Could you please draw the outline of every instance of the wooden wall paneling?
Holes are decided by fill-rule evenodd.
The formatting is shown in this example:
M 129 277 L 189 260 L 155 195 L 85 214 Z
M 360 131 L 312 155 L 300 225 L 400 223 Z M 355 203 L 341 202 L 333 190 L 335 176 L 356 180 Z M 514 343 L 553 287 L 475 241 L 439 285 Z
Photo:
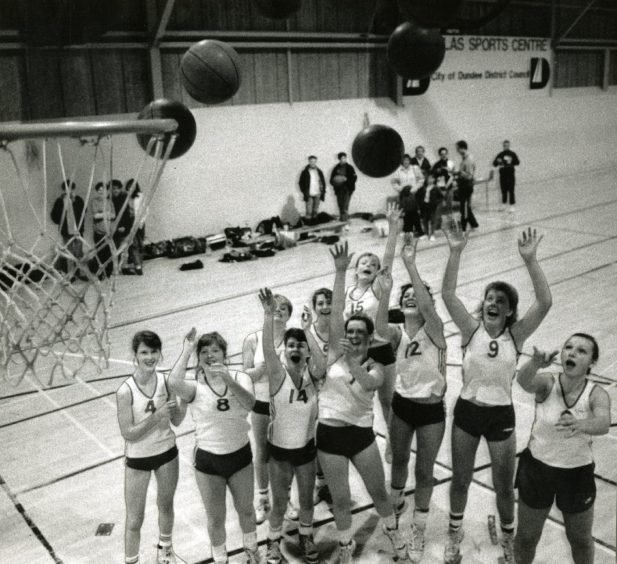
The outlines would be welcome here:
M 233 30 L 248 30 L 252 29 L 252 21 L 249 3 L 247 0 L 225 0 L 225 8 L 227 12 L 227 21 L 228 29 Z
M 296 16 L 295 26 L 294 29 L 298 31 L 311 32 L 320 31 L 317 21 L 317 4 L 322 0 L 303 0 L 302 5 Z
M 0 93 L 2 101 L 0 104 L 0 121 L 11 121 L 15 120 L 26 119 L 28 115 L 27 107 L 28 105 L 27 100 L 23 100 L 25 92 L 23 86 L 23 68 L 22 53 L 12 52 L 0 52 Z
M 256 51 L 253 56 L 255 103 L 270 103 L 278 101 L 278 84 L 276 52 L 264 52 Z
M 152 101 L 153 95 L 151 88 L 150 71 L 147 51 L 142 49 L 132 49 L 122 51 L 123 67 L 123 80 L 127 111 L 130 112 L 139 112 L 148 103 Z
M 94 50 L 91 55 L 95 95 L 97 110 L 97 114 L 114 114 L 127 112 L 123 83 L 122 58 L 120 51 L 112 50 Z
M 239 50 L 241 68 L 240 66 L 241 76 L 241 81 L 239 90 L 233 98 L 225 104 L 239 105 L 244 104 L 255 104 L 257 99 L 256 92 L 255 60 L 256 52 L 253 50 Z
M 194 0 L 176 0 L 172 12 L 168 25 L 168 29 L 179 30 L 194 30 L 203 28 L 204 15 L 202 9 L 202 3 Z M 157 15 L 159 20 L 165 3 L 159 8 Z M 213 2 L 208 2 L 208 4 L 213 4 Z
M 285 31 L 287 28 L 286 20 L 280 19 L 272 19 L 264 16 L 257 8 L 252 0 L 247 0 L 244 10 L 246 10 L 248 14 L 249 24 L 249 29 L 255 29 L 265 31 Z
M 385 49 L 374 50 L 373 49 L 370 54 L 370 72 L 373 78 L 370 84 L 373 88 L 372 97 L 390 97 L 391 95 L 392 79 L 389 66 L 387 61 Z
M 109 9 L 113 12 L 111 28 L 113 30 L 147 31 L 146 2 L 151 0 L 130 1 L 124 0 L 109 0 Z M 162 10 L 157 13 L 162 13 Z
M 62 52 L 58 62 L 66 116 L 92 116 L 97 114 L 97 108 L 92 77 L 92 68 L 89 50 L 67 50 Z
M 341 3 L 334 0 L 323 0 L 317 3 L 316 8 L 316 21 L 317 29 L 322 32 L 343 32 L 339 25 L 339 19 L 338 17 L 341 10 L 339 6 Z
M 19 15 L 18 4 L 19 0 L 3 0 L 0 4 L 0 29 L 17 29 L 19 24 Z
M 617 85 L 617 50 L 611 50 L 610 53 L 609 79 L 609 85 Z
M 222 1 L 214 0 L 201 0 L 201 11 L 202 17 L 201 24 L 201 28 L 205 30 L 224 30 L 228 29 L 227 20 L 227 11 Z
M 321 51 L 318 56 L 319 72 L 319 100 L 335 100 L 340 98 L 339 85 L 340 84 L 338 57 L 341 52 L 333 51 Z
M 289 96 L 288 75 L 288 69 L 287 52 L 276 51 L 277 84 L 277 102 L 290 102 Z M 294 72 L 292 68 L 290 72 Z
M 357 51 L 357 75 L 358 97 L 361 98 L 365 98 L 370 97 L 370 84 L 372 77 L 370 70 L 370 53 L 366 50 L 361 51 Z
M 358 83 L 359 79 L 358 62 L 358 52 L 345 50 L 338 53 L 338 76 L 339 98 L 344 99 L 359 98 L 359 88 Z
M 180 101 L 188 107 L 199 107 L 202 105 L 191 98 L 182 85 L 180 69 L 180 62 L 183 52 L 165 50 L 161 52 L 161 62 L 163 81 L 163 86 L 164 96 L 169 99 Z
M 316 51 L 302 51 L 298 53 L 297 66 L 295 69 L 299 77 L 299 87 L 297 99 L 294 101 L 314 101 L 320 99 L 320 88 L 319 61 L 320 53 Z
M 58 52 L 54 50 L 40 49 L 26 50 L 26 85 L 31 119 L 59 118 L 65 116 L 65 110 L 62 92 L 62 87 L 58 65 Z

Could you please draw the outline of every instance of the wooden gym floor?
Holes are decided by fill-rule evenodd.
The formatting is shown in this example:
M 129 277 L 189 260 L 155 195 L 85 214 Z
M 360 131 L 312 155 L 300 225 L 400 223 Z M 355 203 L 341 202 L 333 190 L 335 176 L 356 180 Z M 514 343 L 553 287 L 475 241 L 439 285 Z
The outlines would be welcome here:
M 295 306 L 292 326 L 314 289 L 333 284 L 333 267 L 326 245 L 313 243 L 249 263 L 225 264 L 217 262 L 218 255 L 203 258 L 205 269 L 181 273 L 178 268 L 185 260 L 158 259 L 146 263 L 144 277 L 120 277 L 112 313 L 110 369 L 101 374 L 84 374 L 78 383 L 45 390 L 30 378 L 17 389 L 0 382 L 0 440 L 4 450 L 0 459 L 0 563 L 107 563 L 123 561 L 123 443 L 117 427 L 114 392 L 132 368 L 129 344 L 132 333 L 145 327 L 160 333 L 164 344 L 164 368 L 173 365 L 185 332 L 195 325 L 199 331 L 217 330 L 228 339 L 232 362 L 239 362 L 243 337 L 261 326 L 261 309 L 255 292 L 264 284 L 289 297 Z M 505 279 L 518 287 L 523 312 L 531 301 L 531 286 L 517 251 L 516 239 L 523 226 L 531 225 L 545 235 L 538 255 L 552 287 L 554 306 L 526 347 L 558 348 L 573 331 L 585 331 L 597 336 L 602 352 L 594 374 L 612 396 L 613 421 L 617 424 L 617 222 L 617 196 L 614 190 L 614 170 L 606 169 L 519 186 L 517 212 L 512 215 L 497 211 L 497 189 L 491 185 L 487 209 L 482 188 L 476 196 L 480 229 L 473 234 L 463 257 L 458 291 L 469 307 L 476 305 L 488 280 Z M 176 496 L 175 549 L 190 564 L 209 561 L 210 551 L 206 534 L 205 517 L 191 468 L 192 422 L 189 415 L 177 433 L 181 455 L 180 480 Z M 496 513 L 486 447 L 480 446 L 466 514 L 462 562 L 495 563 L 500 551 L 491 542 L 486 519 Z M 615 562 L 615 533 L 617 428 L 612 427 L 610 435 L 594 440 L 598 494 L 595 511 L 596 564 Z M 460 389 L 460 339 L 438 295 L 448 250 L 443 236 L 433 243 L 420 242 L 418 263 L 421 274 L 436 291 L 437 305 L 445 321 L 448 338 L 448 415 Z M 352 471 L 358 562 L 374 563 L 392 561 L 369 498 Z M 448 432 L 435 467 L 436 482 L 427 534 L 426 564 L 441 562 L 447 522 L 450 457 Z M 546 525 L 536 560 L 539 564 L 571 562 L 560 513 L 555 511 Z M 155 491 L 151 486 L 142 536 L 142 562 L 154 563 L 157 534 Z M 316 539 L 325 559 L 335 547 L 334 525 L 328 508 L 321 504 L 315 509 Z M 532 400 L 515 385 L 518 451 L 525 447 L 533 417 Z M 385 241 L 361 232 L 367 223 L 353 219 L 347 238 L 353 251 L 371 250 L 381 255 Z M 242 544 L 236 519 L 228 500 L 228 550 L 235 555 Z M 300 562 L 297 549 L 292 541 L 283 545 L 290 562 Z M 393 268 L 396 285 L 406 282 L 399 259 Z M 111 524 L 111 534 L 95 535 L 100 524 Z M 266 538 L 267 524 L 258 527 L 260 541 Z M 411 494 L 414 486 L 412 471 L 407 487 Z M 383 431 L 383 421 L 377 416 L 376 428 Z M 289 523 L 288 534 L 293 535 L 294 525 Z

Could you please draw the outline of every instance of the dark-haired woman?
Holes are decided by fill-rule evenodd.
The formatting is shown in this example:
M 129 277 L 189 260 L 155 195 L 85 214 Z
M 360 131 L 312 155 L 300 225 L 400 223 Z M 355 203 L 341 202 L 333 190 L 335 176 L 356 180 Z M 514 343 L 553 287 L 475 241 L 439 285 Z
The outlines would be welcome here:
M 355 314 L 343 321 L 345 277 L 351 258 L 346 244 L 334 246 L 333 255 L 336 272 L 334 286 L 326 376 L 320 392 L 317 437 L 318 456 L 333 498 L 332 510 L 337 530 L 338 548 L 331 562 L 335 564 L 346 564 L 352 561 L 355 548 L 352 531 L 351 497 L 349 481 L 349 463 L 354 465 L 373 501 L 376 511 L 383 518 L 382 531 L 391 541 L 397 558 L 406 558 L 406 544 L 399 533 L 397 521 L 385 485 L 385 476 L 373 429 L 373 399 L 375 391 L 382 385 L 384 377 L 383 366 L 369 357 L 369 347 L 373 338 L 374 324 L 370 318 L 362 314 Z
M 207 516 L 207 526 L 213 559 L 216 564 L 227 563 L 226 538 L 226 493 L 228 487 L 231 493 L 242 533 L 245 556 L 249 564 L 259 564 L 262 560 L 257 544 L 255 514 L 252 502 L 254 484 L 252 456 L 248 433 L 249 429 L 248 416 L 255 403 L 252 381 L 246 373 L 229 370 L 226 365 L 227 355 L 227 342 L 217 333 L 206 333 L 197 340 L 195 329 L 191 329 L 184 340 L 182 353 L 173 368 L 169 380 L 170 387 L 178 396 L 188 403 L 195 426 L 196 447 L 194 453 L 195 476 Z M 197 366 L 194 380 L 185 380 L 188 363 L 193 351 L 197 356 Z
M 388 308 L 392 279 L 388 271 L 382 275 L 385 295 L 385 299 L 380 303 L 377 319 L 377 331 L 396 344 L 397 358 L 397 373 L 390 425 L 390 436 L 393 460 L 391 470 L 391 495 L 395 512 L 399 518 L 406 509 L 404 494 L 408 473 L 412 438 L 416 435 L 415 485 L 413 517 L 408 545 L 408 553 L 412 562 L 419 562 L 423 556 L 425 542 L 424 538 L 433 488 L 433 468 L 445 432 L 446 344 L 442 321 L 437 312 L 429 289 L 421 279 L 415 263 L 417 240 L 410 233 L 401 254 L 412 283 L 402 286 L 399 304 L 405 318 L 404 326 L 388 325 Z
M 162 343 L 158 335 L 150 331 L 140 331 L 133 336 L 132 345 L 136 367 L 134 374 L 122 383 L 116 393 L 119 425 L 121 433 L 126 442 L 125 451 L 125 496 L 126 512 L 125 535 L 125 563 L 132 564 L 139 562 L 140 531 L 143 523 L 147 491 L 152 472 L 156 475 L 160 535 L 157 551 L 159 564 L 182 564 L 182 560 L 175 555 L 172 546 L 172 532 L 174 520 L 173 501 L 178 479 L 178 452 L 171 424 L 178 426 L 186 415 L 186 405 L 176 401 L 176 397 L 170 394 L 164 374 L 155 371 L 161 355 Z
M 463 537 L 462 521 L 473 474 L 476 450 L 482 437 L 487 441 L 502 535 L 501 540 L 505 562 L 513 562 L 514 514 L 514 497 L 513 484 L 516 452 L 515 419 L 511 396 L 511 386 L 514 378 L 519 355 L 526 340 L 537 328 L 548 312 L 552 304 L 550 289 L 535 254 L 541 238 L 530 228 L 518 239 L 518 249 L 530 276 L 535 294 L 535 301 L 521 319 L 517 318 L 518 294 L 512 286 L 504 282 L 493 282 L 486 287 L 478 318 L 469 313 L 456 294 L 457 279 L 461 254 L 467 242 L 467 234 L 457 229 L 446 231 L 450 253 L 443 280 L 442 297 L 452 319 L 460 330 L 463 353 L 462 375 L 463 386 L 455 407 L 451 438 L 453 474 L 450 490 L 450 518 L 447 543 L 445 549 L 445 562 L 457 562 L 460 557 L 460 543 Z
M 288 502 L 292 478 L 296 477 L 299 500 L 299 544 L 306 564 L 316 564 L 321 560 L 313 539 L 313 489 L 315 481 L 315 462 L 316 458 L 315 427 L 317 416 L 317 391 L 314 379 L 322 379 L 325 371 L 326 360 L 322 355 L 318 344 L 309 330 L 311 317 L 303 317 L 303 329 L 293 328 L 287 329 L 283 337 L 284 353 L 280 357 L 274 345 L 273 330 L 273 319 L 276 305 L 272 292 L 267 288 L 263 288 L 259 295 L 264 310 L 263 349 L 269 382 L 270 404 L 270 422 L 268 430 L 269 476 L 272 489 L 272 508 L 270 513 L 266 561 L 270 564 L 281 564 L 286 561 L 280 551 L 283 521 Z
M 599 347 L 594 337 L 584 333 L 575 333 L 568 338 L 561 351 L 561 373 L 537 372 L 551 365 L 558 352 L 547 353 L 534 348 L 533 356 L 519 370 L 517 380 L 523 389 L 535 395 L 535 416 L 527 449 L 521 454 L 516 477 L 516 486 L 519 492 L 518 515 L 518 527 L 514 544 L 516 563 L 529 564 L 533 562 L 544 524 L 554 502 L 563 515 L 566 534 L 575 564 L 592 564 L 594 560 L 594 543 L 592 535 L 594 504 L 596 492 L 592 446 L 592 436 L 608 434 L 610 424 L 610 400 L 607 392 L 586 378 L 599 357 Z

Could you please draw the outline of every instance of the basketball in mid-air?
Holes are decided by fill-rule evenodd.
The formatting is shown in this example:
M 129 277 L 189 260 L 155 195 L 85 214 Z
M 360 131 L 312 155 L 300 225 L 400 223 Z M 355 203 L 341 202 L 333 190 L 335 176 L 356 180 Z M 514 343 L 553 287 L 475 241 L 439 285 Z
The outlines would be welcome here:
M 361 131 L 354 140 L 352 147 L 352 156 L 360 171 L 368 176 L 377 178 L 387 176 L 396 170 L 400 164 L 404 153 L 404 143 L 397 131 L 387 125 L 370 125 Z
M 428 77 L 439 68 L 445 56 L 445 41 L 439 30 L 432 28 L 424 28 L 410 22 L 405 22 L 397 27 L 391 35 L 387 46 L 387 58 L 390 65 L 397 74 L 406 79 L 418 80 Z
M 184 86 L 189 95 L 199 102 L 206 104 L 217 104 L 225 101 L 232 97 L 238 90 L 241 82 L 240 67 L 240 58 L 236 51 L 229 45 L 221 41 L 206 39 L 191 46 L 183 56 L 181 62 L 181 75 Z

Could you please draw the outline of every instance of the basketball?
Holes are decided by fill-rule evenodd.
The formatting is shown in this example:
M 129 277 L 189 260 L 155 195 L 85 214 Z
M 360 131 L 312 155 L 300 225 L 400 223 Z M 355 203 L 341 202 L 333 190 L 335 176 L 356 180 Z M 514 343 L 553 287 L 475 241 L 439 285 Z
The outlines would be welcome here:
M 301 0 L 254 0 L 254 3 L 259 11 L 266 17 L 273 19 L 287 19 L 299 10 L 301 6 Z
M 405 19 L 410 19 L 425 27 L 442 28 L 446 27 L 457 15 L 464 0 L 399 0 L 399 7 Z
M 190 149 L 194 142 L 196 137 L 196 124 L 194 116 L 186 106 L 179 102 L 166 99 L 158 99 L 148 104 L 139 114 L 138 119 L 173 119 L 177 121 L 178 127 L 176 131 L 177 137 L 170 154 L 169 159 L 173 159 L 183 155 Z M 146 151 L 151 137 L 149 134 L 137 134 L 137 140 L 141 147 Z M 165 153 L 171 134 L 165 134 L 163 150 L 161 156 Z M 153 152 L 156 145 L 153 144 L 152 149 L 151 156 L 154 156 Z
M 342 186 L 346 183 L 347 179 L 345 176 L 341 175 L 335 175 L 332 180 L 332 182 L 333 186 L 338 187 Z
M 181 75 L 184 86 L 189 95 L 199 102 L 206 104 L 217 104 L 225 101 L 232 97 L 238 90 L 241 82 L 240 71 L 240 59 L 236 51 L 226 43 L 216 40 L 207 39 L 194 44 L 183 56 L 181 62 Z
M 437 29 L 428 29 L 420 27 L 410 22 L 405 22 L 396 28 L 388 40 L 387 54 L 388 62 L 398 75 L 406 79 L 421 79 L 429 76 L 439 68 L 445 56 L 445 40 Z
M 387 176 L 396 170 L 400 164 L 404 151 L 404 144 L 400 134 L 390 127 L 383 125 L 370 125 L 361 131 L 354 140 L 352 147 L 352 154 L 353 160 L 361 171 L 368 176 L 378 178 Z

